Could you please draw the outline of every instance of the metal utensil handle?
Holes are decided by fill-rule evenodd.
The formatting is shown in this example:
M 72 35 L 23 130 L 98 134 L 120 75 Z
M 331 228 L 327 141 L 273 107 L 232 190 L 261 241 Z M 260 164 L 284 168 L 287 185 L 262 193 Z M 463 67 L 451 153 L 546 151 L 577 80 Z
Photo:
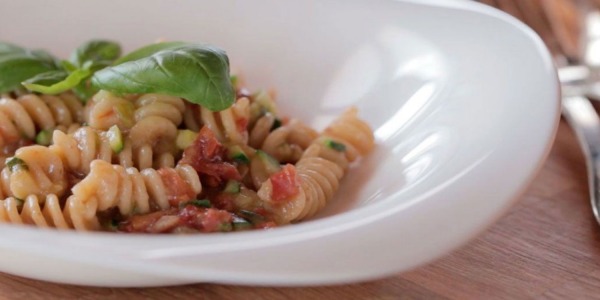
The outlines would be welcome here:
M 591 204 L 595 218 L 600 223 L 600 164 L 600 118 L 588 98 L 580 96 L 571 96 L 569 97 L 564 97 L 562 102 L 563 110 L 563 115 L 575 132 L 578 137 L 581 147 L 585 155 L 588 176 Z

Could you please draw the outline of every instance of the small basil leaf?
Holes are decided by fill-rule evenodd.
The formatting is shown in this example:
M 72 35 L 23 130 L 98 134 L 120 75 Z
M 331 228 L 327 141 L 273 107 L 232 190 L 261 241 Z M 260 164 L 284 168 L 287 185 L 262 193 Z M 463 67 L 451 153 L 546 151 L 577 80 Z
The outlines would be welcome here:
M 46 51 L 38 49 L 39 50 L 34 50 L 30 51 L 31 54 L 41 60 L 49 64 L 49 65 L 53 65 L 57 67 L 58 69 L 60 66 L 60 61 L 52 55 Z
M 63 81 L 68 75 L 68 73 L 64 71 L 60 70 L 54 70 L 52 71 L 45 72 L 37 75 L 23 82 L 23 84 L 27 83 L 29 84 L 48 85 L 52 85 L 59 82 Z
M 78 69 L 74 64 L 66 60 L 62 60 L 60 63 L 61 67 L 67 71 L 69 72 L 73 72 Z
M 20 87 L 21 82 L 42 73 L 54 70 L 56 70 L 56 66 L 52 63 L 41 59 L 29 53 L 25 52 L 23 53 L 13 53 L 0 56 L 0 93 L 8 92 L 17 88 Z
M 79 84 L 83 80 L 87 78 L 91 73 L 89 69 L 79 69 L 65 76 L 64 72 L 60 71 L 53 71 L 40 74 L 22 83 L 24 87 L 32 91 L 51 95 L 58 94 L 73 88 Z M 54 82 L 49 85 L 48 82 Z M 62 74 L 62 80 L 57 80 L 60 79 Z
M 121 48 L 119 44 L 113 41 L 101 40 L 91 40 L 78 47 L 71 56 L 70 61 L 72 63 L 79 68 L 83 68 L 83 66 L 86 62 L 90 61 L 99 65 L 106 66 L 110 65 L 111 63 L 121 55 Z
M 229 77 L 229 61 L 225 52 L 215 47 L 195 45 L 189 45 L 181 47 L 160 51 L 148 57 L 106 68 L 94 74 L 91 82 L 98 88 L 120 94 L 137 93 L 155 93 L 181 97 L 193 103 L 199 104 L 212 111 L 218 111 L 228 108 L 234 101 L 235 93 Z
M 22 53 L 26 52 L 26 50 L 16 45 L 10 43 L 2 42 L 0 40 L 0 55 L 2 55 L 12 53 Z
M 183 42 L 163 42 L 161 43 L 157 43 L 146 46 L 138 49 L 122 57 L 113 63 L 117 65 L 127 62 L 136 60 L 150 56 L 160 51 L 179 47 L 187 45 Z

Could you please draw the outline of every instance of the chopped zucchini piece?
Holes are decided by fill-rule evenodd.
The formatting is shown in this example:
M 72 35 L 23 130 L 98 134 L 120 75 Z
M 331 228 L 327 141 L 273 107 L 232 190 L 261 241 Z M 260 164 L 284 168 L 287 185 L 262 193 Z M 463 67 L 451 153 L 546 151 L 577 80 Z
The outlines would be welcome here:
M 241 183 L 237 181 L 233 180 L 229 180 L 226 185 L 223 192 L 231 194 L 236 194 L 240 193 L 241 185 Z
M 240 146 L 236 145 L 235 145 L 228 147 L 228 151 L 229 157 L 232 161 L 242 164 L 247 164 L 251 161 L 250 160 L 246 155 Z
M 13 157 L 6 160 L 6 165 L 11 172 L 22 171 L 27 171 L 28 167 L 26 163 L 21 159 L 17 157 Z
M 191 130 L 178 130 L 178 132 L 176 140 L 176 145 L 179 149 L 184 150 L 192 144 L 196 138 L 198 134 L 198 133 Z
M 326 146 L 332 149 L 337 151 L 342 152 L 346 151 L 346 146 L 342 143 L 340 143 L 330 139 L 329 139 L 325 141 L 326 145 Z
M 243 218 L 239 217 L 240 216 L 233 215 L 233 219 L 232 223 L 234 231 L 240 231 L 252 229 L 253 225 L 248 221 Z
M 273 174 L 279 171 L 280 171 L 281 167 L 279 162 L 274 158 L 265 152 L 261 150 L 256 150 L 256 154 L 265 167 L 266 170 L 269 174 Z
M 274 100 L 272 99 L 270 94 L 265 90 L 261 90 L 256 93 L 253 96 L 255 102 L 264 108 L 269 112 L 275 114 L 277 113 L 277 111 Z
M 263 223 L 266 221 L 264 216 L 261 215 L 257 213 L 247 210 L 240 210 L 238 214 L 244 219 L 248 221 L 252 224 L 254 225 Z
M 181 203 L 180 206 L 181 208 L 187 206 L 187 205 L 191 205 L 196 206 L 202 208 L 211 208 L 212 206 L 210 200 L 206 199 L 197 199 L 193 200 Z
M 52 140 L 52 131 L 50 130 L 42 130 L 36 135 L 35 140 L 36 144 L 44 146 L 47 146 L 51 144 Z
M 117 125 L 112 125 L 107 132 L 107 137 L 108 137 L 111 148 L 115 154 L 119 154 L 124 148 L 124 142 L 123 137 L 121 131 Z

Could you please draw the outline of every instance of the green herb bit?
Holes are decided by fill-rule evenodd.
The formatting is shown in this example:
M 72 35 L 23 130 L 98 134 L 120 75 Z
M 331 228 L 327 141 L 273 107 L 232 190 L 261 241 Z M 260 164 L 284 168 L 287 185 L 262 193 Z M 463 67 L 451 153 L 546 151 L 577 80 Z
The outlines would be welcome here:
M 257 213 L 247 210 L 242 210 L 238 212 L 240 216 L 254 225 L 258 224 L 263 223 L 266 221 L 264 216 L 261 215 Z
M 46 146 L 50 145 L 52 142 L 52 130 L 42 130 L 36 135 L 35 140 L 36 144 Z
M 8 159 L 7 158 L 6 165 L 9 169 L 12 172 L 23 171 L 27 171 L 28 167 L 26 163 L 21 159 L 17 157 L 13 157 Z
M 282 123 L 280 119 L 276 118 L 274 121 L 273 125 L 271 126 L 270 131 L 273 131 L 278 128 L 282 126 Z
M 233 219 L 232 223 L 234 231 L 240 231 L 252 229 L 253 226 L 252 223 L 251 223 L 245 219 L 235 215 L 233 215 Z
M 61 93 L 71 89 L 79 85 L 86 78 L 91 75 L 91 71 L 88 69 L 78 69 L 69 74 L 62 71 L 51 71 L 39 74 L 23 82 L 22 85 L 29 90 L 45 94 L 53 95 Z
M 326 146 L 334 150 L 341 152 L 345 152 L 346 150 L 346 146 L 342 143 L 337 142 L 333 140 L 330 139 L 325 141 Z
M 235 145 L 228 147 L 228 154 L 231 160 L 240 164 L 248 164 L 250 163 L 250 159 L 246 155 L 240 146 L 236 145 Z
M 211 208 L 212 206 L 210 200 L 206 199 L 194 199 L 196 200 L 186 201 L 188 202 L 184 202 L 179 206 L 182 208 L 188 205 L 191 205 L 202 208 Z
M 105 224 L 106 229 L 109 231 L 118 231 L 119 226 L 120 222 L 119 220 L 113 219 L 109 219 Z

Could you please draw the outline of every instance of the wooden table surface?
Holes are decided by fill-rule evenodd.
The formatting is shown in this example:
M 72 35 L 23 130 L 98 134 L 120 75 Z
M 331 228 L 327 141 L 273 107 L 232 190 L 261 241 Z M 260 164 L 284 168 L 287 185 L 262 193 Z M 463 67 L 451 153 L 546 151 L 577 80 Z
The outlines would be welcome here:
M 585 165 L 580 149 L 572 132 L 565 123 L 561 122 L 556 140 L 549 157 L 542 170 L 521 200 L 509 213 L 488 231 L 465 247 L 425 267 L 387 279 L 360 284 L 329 287 L 295 288 L 264 288 L 202 284 L 176 287 L 137 289 L 116 289 L 83 287 L 55 284 L 26 279 L 0 273 L 0 299 L 160 299 L 164 298 L 219 299 L 499 299 L 600 299 L 600 227 L 595 223 L 590 209 Z
M 297 288 L 261 288 L 204 284 L 176 287 L 137 289 L 114 289 L 81 287 L 48 283 L 0 274 L 0 299 L 155 299 L 160 298 L 229 299 L 331 299 L 470 299 L 476 298 L 497 299 L 581 299 L 600 298 L 600 229 L 592 217 L 588 197 L 585 165 L 576 140 L 569 127 L 563 121 L 559 128 L 557 138 L 550 155 L 541 172 L 517 205 L 500 221 L 480 237 L 462 249 L 420 269 L 390 278 L 361 284 L 329 287 Z

